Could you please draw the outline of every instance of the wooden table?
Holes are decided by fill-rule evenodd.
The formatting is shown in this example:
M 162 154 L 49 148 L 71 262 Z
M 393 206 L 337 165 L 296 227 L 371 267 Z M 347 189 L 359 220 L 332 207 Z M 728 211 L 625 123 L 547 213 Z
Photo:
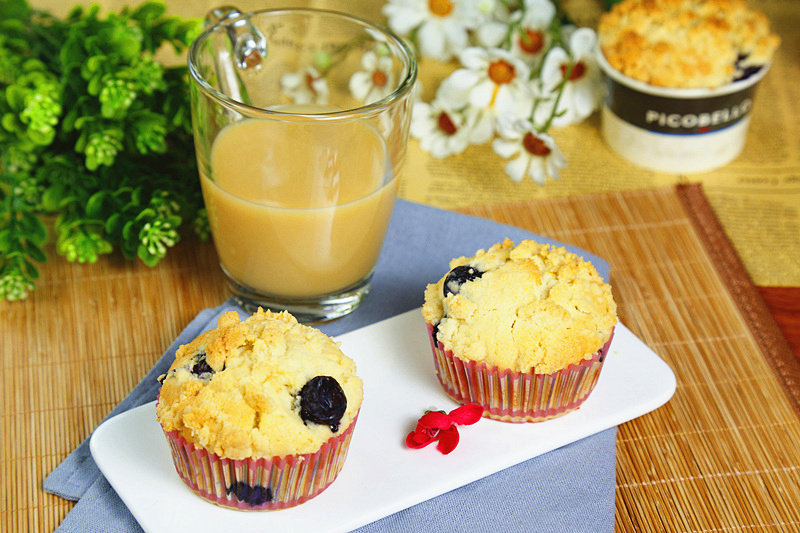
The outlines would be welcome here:
M 516 225 L 582 247 L 611 261 L 611 279 L 623 322 L 671 365 L 679 380 L 678 392 L 666 406 L 619 427 L 617 446 L 616 526 L 619 531 L 680 531 L 743 528 L 790 531 L 800 526 L 798 471 L 800 467 L 800 397 L 787 391 L 800 382 L 800 366 L 781 337 L 770 333 L 775 324 L 718 226 L 711 231 L 696 220 L 697 205 L 708 207 L 699 187 L 621 192 L 475 207 L 463 211 Z M 41 485 L 45 476 L 96 427 L 105 415 L 136 385 L 182 328 L 203 308 L 216 306 L 228 297 L 212 246 L 188 240 L 176 247 L 156 269 L 110 255 L 94 265 L 74 265 L 57 258 L 43 267 L 43 281 L 29 301 L 0 304 L 2 360 L 2 434 L 0 531 L 52 531 L 74 504 L 43 492 Z M 765 290 L 775 298 L 777 312 L 791 329 L 797 318 L 796 300 L 779 300 L 794 290 Z
M 800 359 L 800 287 L 777 287 L 759 286 L 758 289 L 768 308 L 795 355 Z

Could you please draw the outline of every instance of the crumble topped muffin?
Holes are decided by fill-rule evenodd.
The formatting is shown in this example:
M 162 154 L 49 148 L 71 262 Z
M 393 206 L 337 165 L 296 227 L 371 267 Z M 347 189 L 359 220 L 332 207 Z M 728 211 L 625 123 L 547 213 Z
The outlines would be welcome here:
M 609 64 L 624 75 L 651 85 L 674 88 L 715 88 L 751 75 L 770 61 L 781 39 L 770 32 L 768 19 L 763 13 L 749 8 L 744 0 L 623 0 L 599 18 L 598 33 L 600 47 Z
M 361 406 L 363 390 L 354 362 L 343 354 L 335 342 L 317 329 L 300 324 L 288 313 L 274 313 L 260 310 L 242 322 L 236 312 L 229 312 L 220 317 L 217 327 L 178 349 L 176 359 L 162 381 L 156 415 L 165 432 L 175 432 L 195 446 L 229 459 L 259 458 L 315 452 L 331 438 L 344 432 L 353 422 Z
M 508 239 L 485 250 L 480 250 L 472 257 L 462 257 L 451 260 L 449 272 L 437 282 L 427 285 L 422 313 L 425 320 L 432 328 L 434 338 L 459 359 L 473 361 L 518 372 L 552 373 L 592 357 L 608 343 L 617 320 L 616 307 L 609 285 L 605 283 L 591 264 L 563 248 L 526 240 L 516 245 Z

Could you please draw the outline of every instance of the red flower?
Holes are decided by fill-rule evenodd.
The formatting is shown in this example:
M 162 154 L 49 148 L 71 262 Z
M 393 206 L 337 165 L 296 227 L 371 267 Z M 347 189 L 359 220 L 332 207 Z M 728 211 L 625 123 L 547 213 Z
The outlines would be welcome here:
M 433 442 L 438 440 L 437 449 L 444 454 L 448 454 L 455 449 L 459 441 L 459 435 L 456 425 L 470 425 L 476 423 L 482 416 L 483 408 L 476 404 L 468 404 L 455 409 L 448 414 L 443 411 L 427 411 L 419 420 L 415 430 L 408 434 L 406 441 L 407 446 L 416 449 L 424 447 Z

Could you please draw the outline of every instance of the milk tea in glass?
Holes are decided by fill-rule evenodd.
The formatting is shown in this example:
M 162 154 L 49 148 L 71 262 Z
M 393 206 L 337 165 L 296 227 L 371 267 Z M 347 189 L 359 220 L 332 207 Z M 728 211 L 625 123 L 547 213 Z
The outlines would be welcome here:
M 385 237 L 396 196 L 398 178 L 405 156 L 416 67 L 414 56 L 406 44 L 391 33 L 364 20 L 341 13 L 309 9 L 281 9 L 242 14 L 234 10 L 214 10 L 208 29 L 192 44 L 189 54 L 194 132 L 202 192 L 219 261 L 235 300 L 248 311 L 259 307 L 289 311 L 302 321 L 316 322 L 334 319 L 353 311 L 369 291 L 370 282 Z

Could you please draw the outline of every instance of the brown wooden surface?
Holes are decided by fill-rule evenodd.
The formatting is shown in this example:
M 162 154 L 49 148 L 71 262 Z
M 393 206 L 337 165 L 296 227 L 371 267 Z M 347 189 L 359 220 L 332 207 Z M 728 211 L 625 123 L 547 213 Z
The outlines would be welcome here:
M 678 378 L 678 392 L 666 406 L 620 427 L 617 446 L 616 524 L 618 531 L 799 530 L 800 472 L 800 421 L 764 351 L 673 188 L 533 201 L 468 209 L 472 213 L 511 223 L 582 247 L 610 260 L 611 278 L 623 322 L 670 364 Z M 42 492 L 42 479 L 97 426 L 107 412 L 131 390 L 180 331 L 201 309 L 219 304 L 227 298 L 212 245 L 188 241 L 180 245 L 155 269 L 112 256 L 92 265 L 75 265 L 56 258 L 44 266 L 42 283 L 27 302 L 0 302 L 2 381 L 2 451 L 0 459 L 0 531 L 51 531 L 75 504 Z M 764 290 L 790 328 L 796 327 L 797 292 Z
M 757 287 L 770 312 L 791 348 L 794 355 L 800 360 L 800 287 Z

